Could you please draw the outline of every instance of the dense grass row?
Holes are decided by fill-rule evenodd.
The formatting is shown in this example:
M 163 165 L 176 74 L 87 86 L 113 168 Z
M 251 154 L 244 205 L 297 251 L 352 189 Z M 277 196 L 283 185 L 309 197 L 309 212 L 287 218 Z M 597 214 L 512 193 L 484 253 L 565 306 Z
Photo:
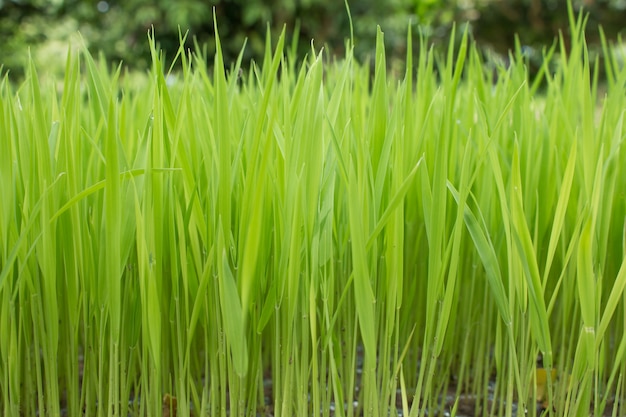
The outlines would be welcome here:
M 513 415 L 516 408 L 535 416 L 537 400 L 549 402 L 558 415 L 626 414 L 624 378 L 626 372 L 625 151 L 626 69 L 618 66 L 605 46 L 607 85 L 601 94 L 596 63 L 588 58 L 581 21 L 572 19 L 572 39 L 546 52 L 546 61 L 558 69 L 529 80 L 521 53 L 494 75 L 465 36 L 459 49 L 441 57 L 423 45 L 418 57 L 407 56 L 405 76 L 400 80 L 387 75 L 382 32 L 378 34 L 374 73 L 353 59 L 349 47 L 345 58 L 332 61 L 314 49 L 305 63 L 298 63 L 282 36 L 260 64 L 243 73 L 238 62 L 225 71 L 218 40 L 215 60 L 180 50 L 175 71 L 168 71 L 153 43 L 153 69 L 146 77 L 109 69 L 85 52 L 69 55 L 64 80 L 40 80 L 32 63 L 25 82 L 15 88 L 5 76 L 0 87 L 0 402 L 3 415 L 167 415 L 174 406 L 179 415 L 291 415 L 384 416 L 400 413 L 414 417 L 444 406 L 446 396 L 474 395 L 479 415 Z M 541 352 L 549 381 L 537 383 L 536 358 Z

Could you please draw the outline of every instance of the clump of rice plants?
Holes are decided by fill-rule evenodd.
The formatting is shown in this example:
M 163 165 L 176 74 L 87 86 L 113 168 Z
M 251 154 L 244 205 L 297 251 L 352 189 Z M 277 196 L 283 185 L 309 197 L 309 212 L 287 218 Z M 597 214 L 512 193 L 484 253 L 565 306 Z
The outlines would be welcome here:
M 29 63 L 26 80 L 16 87 L 4 76 L 0 86 L 0 405 L 4 416 L 295 416 L 419 416 L 624 415 L 626 360 L 626 191 L 625 152 L 626 69 L 618 64 L 605 41 L 606 88 L 600 88 L 598 60 L 590 60 L 584 38 L 584 19 L 571 16 L 572 37 L 545 51 L 544 68 L 530 80 L 521 53 L 513 54 L 510 67 L 499 68 L 495 79 L 466 33 L 459 47 L 442 55 L 422 44 L 418 56 L 407 55 L 405 76 L 399 79 L 387 74 L 383 33 L 379 30 L 373 71 L 353 58 L 350 41 L 344 58 L 329 60 L 316 48 L 303 63 L 282 37 L 268 41 L 264 61 L 243 71 L 241 60 L 225 66 L 217 33 L 215 58 L 179 49 L 173 68 L 166 68 L 152 40 L 152 70 L 143 77 L 96 61 L 85 51 L 68 55 L 64 80 L 40 80 L 41 69 Z

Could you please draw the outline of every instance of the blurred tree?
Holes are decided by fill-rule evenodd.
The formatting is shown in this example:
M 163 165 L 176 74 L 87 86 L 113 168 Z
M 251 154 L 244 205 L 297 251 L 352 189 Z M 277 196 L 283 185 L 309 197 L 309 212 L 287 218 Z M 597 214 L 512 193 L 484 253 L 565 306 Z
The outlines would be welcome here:
M 514 38 L 516 33 L 523 44 L 534 46 L 550 44 L 558 35 L 561 30 L 566 34 L 569 30 L 569 24 L 567 8 L 567 1 L 555 0 L 514 0 L 504 1 L 477 2 L 475 9 L 471 10 L 471 17 L 466 13 L 462 13 L 458 16 L 473 21 L 473 35 L 480 42 L 492 46 L 497 52 L 504 53 L 514 46 Z M 625 28 L 624 23 L 626 19 L 626 1 L 620 0 L 574 0 L 572 3 L 576 11 L 584 7 L 584 12 L 589 14 L 586 37 L 591 44 L 598 42 L 598 27 L 600 23 L 608 36 L 613 39 Z
M 350 36 L 349 23 L 343 0 L 179 0 L 175 2 L 167 0 L 0 0 L 0 64 L 18 76 L 25 60 L 27 48 L 44 46 L 42 55 L 51 69 L 49 57 L 63 57 L 68 42 L 79 31 L 91 51 L 101 51 L 112 61 L 123 60 L 127 66 L 143 69 L 150 61 L 146 34 L 153 26 L 159 46 L 172 56 L 179 45 L 179 31 L 190 31 L 186 46 L 193 47 L 193 38 L 206 45 L 209 54 L 213 54 L 213 9 L 217 18 L 226 62 L 235 60 L 246 38 L 245 61 L 263 56 L 267 24 L 271 28 L 274 39 L 285 24 L 289 36 L 298 24 L 300 28 L 300 54 L 309 53 L 312 39 L 317 48 L 324 46 L 337 55 L 343 54 L 344 40 Z M 388 56 L 403 59 L 405 54 L 407 25 L 411 22 L 414 35 L 425 34 L 435 43 L 447 42 L 452 21 L 469 21 L 475 39 L 497 53 L 504 54 L 514 46 L 514 33 L 518 33 L 523 44 L 534 46 L 552 42 L 559 29 L 568 28 L 565 0 L 388 0 L 384 2 L 373 0 L 351 0 L 351 6 L 356 44 L 355 49 L 358 59 L 373 54 L 377 24 L 384 30 Z M 626 0 L 573 0 L 576 7 L 583 6 L 590 12 L 588 37 L 592 42 L 597 33 L 596 26 L 601 23 L 611 38 L 624 28 Z M 60 59 L 59 69 L 65 63 Z

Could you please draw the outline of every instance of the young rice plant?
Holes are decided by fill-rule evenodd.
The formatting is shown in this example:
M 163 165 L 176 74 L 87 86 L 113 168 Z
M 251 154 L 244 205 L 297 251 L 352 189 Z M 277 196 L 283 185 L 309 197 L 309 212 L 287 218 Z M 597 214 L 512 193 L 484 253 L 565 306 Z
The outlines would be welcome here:
M 467 34 L 443 56 L 421 43 L 417 56 L 407 55 L 404 77 L 388 75 L 383 34 L 379 29 L 373 67 L 355 61 L 349 41 L 343 59 L 332 59 L 313 47 L 307 59 L 297 63 L 294 45 L 268 40 L 264 61 L 243 71 L 241 60 L 225 67 L 217 34 L 215 58 L 181 49 L 168 70 L 152 39 L 152 69 L 144 76 L 109 67 L 86 52 L 68 54 L 64 80 L 43 78 L 31 61 L 25 81 L 14 86 L 5 75 L 0 84 L 0 411 L 4 416 L 382 416 L 430 416 L 447 411 L 456 416 L 626 415 L 626 333 L 626 152 L 625 148 L 626 68 L 615 59 L 606 41 L 601 58 L 591 59 L 584 38 L 584 18 L 571 18 L 571 38 L 547 50 L 540 73 L 531 79 L 519 47 L 508 66 L 490 70 Z M 607 83 L 599 83 L 601 62 Z

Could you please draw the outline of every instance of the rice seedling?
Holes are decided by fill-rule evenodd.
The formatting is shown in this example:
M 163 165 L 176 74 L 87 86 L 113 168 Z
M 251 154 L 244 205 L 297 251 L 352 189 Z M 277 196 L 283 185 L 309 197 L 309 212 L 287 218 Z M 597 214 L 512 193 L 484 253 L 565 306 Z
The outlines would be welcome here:
M 3 415 L 185 416 L 270 415 L 374 416 L 401 415 L 511 416 L 530 415 L 624 415 L 626 359 L 626 199 L 625 150 L 626 72 L 603 37 L 607 85 L 600 94 L 598 61 L 590 59 L 584 36 L 585 18 L 570 11 L 571 39 L 545 51 L 545 63 L 536 78 L 530 79 L 520 50 L 494 77 L 467 33 L 442 56 L 422 39 L 418 56 L 406 56 L 406 74 L 399 80 L 387 72 L 383 33 L 379 28 L 373 70 L 353 58 L 351 38 L 344 57 L 332 59 L 316 48 L 300 63 L 284 31 L 278 40 L 268 38 L 264 62 L 243 69 L 242 55 L 232 64 L 223 62 L 217 28 L 214 58 L 180 48 L 170 69 L 150 34 L 152 69 L 145 74 L 133 74 L 95 59 L 86 51 L 68 54 L 63 82 L 40 78 L 41 69 L 29 62 L 26 81 L 16 86 L 5 75 L 0 84 L 0 369 L 0 405 Z

